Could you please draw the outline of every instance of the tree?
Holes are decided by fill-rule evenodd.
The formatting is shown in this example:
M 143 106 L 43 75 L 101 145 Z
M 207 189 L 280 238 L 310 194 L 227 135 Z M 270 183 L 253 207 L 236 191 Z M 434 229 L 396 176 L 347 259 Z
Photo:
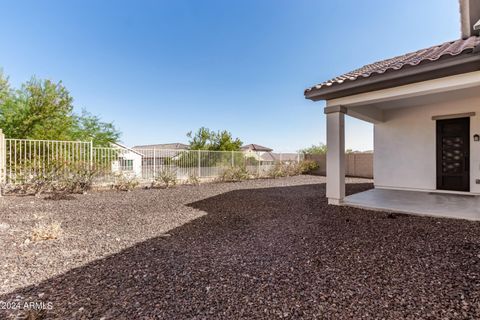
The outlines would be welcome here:
M 37 139 L 48 139 L 65 140 L 69 139 L 70 130 L 75 122 L 72 116 L 73 107 L 72 102 L 73 100 L 66 89 L 61 83 L 54 83 L 49 80 L 42 81 L 33 78 L 23 85 L 20 90 L 16 91 L 11 102 L 4 105 L 0 124 L 8 137 L 14 138 Z
M 9 99 L 11 99 L 12 94 L 9 83 L 8 82 L 8 78 L 5 77 L 2 70 L 0 68 L 0 106 L 6 104 Z
M 85 110 L 82 110 L 82 112 L 79 116 L 75 116 L 76 118 L 75 125 L 73 129 L 73 136 L 76 140 L 87 141 L 92 140 L 95 145 L 100 146 L 108 146 L 111 142 L 115 142 L 119 140 L 120 133 L 115 127 L 112 123 L 102 122 L 98 116 L 93 115 Z
M 92 140 L 98 145 L 107 145 L 118 140 L 120 134 L 113 124 L 102 122 L 100 118 L 84 111 L 79 116 L 73 112 L 73 99 L 64 85 L 60 82 L 56 83 L 50 80 L 40 80 L 34 77 L 23 85 L 17 90 L 11 90 L 7 79 L 0 71 L 0 127 L 8 138 L 55 140 L 77 140 L 88 141 Z
M 327 146 L 325 144 L 321 143 L 318 144 L 320 145 L 313 145 L 307 148 L 306 148 L 299 150 L 300 153 L 307 154 L 326 154 L 327 150 Z
M 192 132 L 187 133 L 187 135 L 190 139 L 189 143 L 191 150 L 201 150 L 224 151 L 239 151 L 242 145 L 242 141 L 238 138 L 233 139 L 232 134 L 225 130 L 216 132 L 204 127 L 200 127 L 194 135 Z

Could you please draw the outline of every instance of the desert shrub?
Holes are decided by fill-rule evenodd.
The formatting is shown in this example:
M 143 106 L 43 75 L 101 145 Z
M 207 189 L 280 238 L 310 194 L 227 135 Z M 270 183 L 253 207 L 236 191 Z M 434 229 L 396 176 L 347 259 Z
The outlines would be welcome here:
M 228 182 L 241 181 L 246 180 L 250 178 L 250 176 L 246 168 L 242 166 L 237 166 L 239 167 L 229 167 L 223 170 L 219 177 L 219 181 L 224 182 Z
M 70 170 L 69 174 L 63 177 L 64 184 L 64 188 L 67 193 L 84 193 L 92 188 L 94 180 L 98 173 L 97 168 L 83 164 L 80 164 L 75 166 Z
M 259 179 L 263 178 L 262 177 L 261 173 L 259 172 L 255 172 L 251 174 L 250 173 L 250 178 L 254 180 Z
M 92 187 L 94 177 L 96 176 L 96 170 L 85 163 L 67 164 L 58 162 L 45 163 L 43 168 L 23 166 L 19 172 L 11 176 L 13 182 L 4 186 L 4 192 L 8 193 L 30 195 L 34 195 L 38 196 L 44 193 L 59 194 L 84 193 Z
M 113 183 L 112 188 L 117 191 L 130 191 L 136 188 L 139 184 L 139 182 L 134 175 L 131 175 L 123 173 L 117 173 L 119 174 L 115 174 L 114 179 L 115 177 L 115 182 Z
M 53 222 L 49 224 L 40 223 L 35 225 L 32 229 L 31 233 L 30 238 L 32 241 L 36 241 L 51 240 L 56 239 L 63 233 L 63 229 L 61 228 L 61 224 L 57 222 Z
M 300 169 L 302 174 L 304 174 L 309 173 L 318 169 L 319 168 L 319 164 L 315 161 L 311 160 L 304 160 L 300 162 Z
M 51 192 L 56 190 L 61 187 L 60 177 L 63 167 L 61 163 L 53 162 L 48 164 L 43 168 L 38 168 L 34 167 L 29 164 L 24 165 L 18 172 L 12 174 L 11 178 L 13 182 L 5 186 L 5 193 L 12 193 L 28 195 L 39 195 L 45 192 Z
M 65 170 L 55 175 L 49 192 L 53 195 L 49 195 L 48 199 L 55 200 L 60 200 L 71 199 L 70 194 L 81 194 L 86 192 L 92 188 L 94 180 L 97 174 L 96 168 L 84 163 L 79 163 L 67 166 Z
M 267 175 L 271 178 L 277 178 L 281 177 L 294 176 L 302 174 L 302 171 L 301 164 L 295 162 L 293 163 L 284 163 L 278 162 L 268 171 Z
M 275 165 L 268 171 L 267 175 L 272 178 L 276 178 L 283 177 L 287 176 L 287 172 L 285 167 L 282 163 L 278 162 L 279 163 L 275 163 Z
M 287 176 L 294 176 L 302 174 L 301 166 L 300 163 L 294 162 L 296 163 L 290 163 L 286 164 L 286 170 Z
M 176 170 L 168 167 L 166 167 L 161 170 L 152 183 L 152 188 L 168 188 L 176 185 L 177 183 L 177 174 Z
M 188 184 L 196 186 L 200 184 L 200 180 L 198 176 L 194 174 L 190 174 L 187 181 Z

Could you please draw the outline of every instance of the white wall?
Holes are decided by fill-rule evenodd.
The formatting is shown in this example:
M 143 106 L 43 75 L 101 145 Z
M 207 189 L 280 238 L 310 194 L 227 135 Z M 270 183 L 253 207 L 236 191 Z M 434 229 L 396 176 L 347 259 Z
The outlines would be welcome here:
M 126 160 L 133 160 L 133 171 L 132 173 L 137 177 L 141 177 L 142 173 L 142 156 L 136 153 L 131 151 L 126 150 L 125 151 L 120 157 Z M 115 172 L 120 172 L 120 160 L 116 160 L 112 162 L 112 171 Z
M 142 173 L 142 156 L 136 153 L 132 152 L 128 152 L 128 153 L 124 155 L 125 160 L 126 159 L 133 160 L 133 171 L 136 177 L 141 177 Z
M 480 193 L 480 185 L 475 183 L 475 179 L 480 179 L 480 142 L 473 142 L 473 134 L 480 134 L 480 96 L 475 98 L 469 98 L 452 102 L 438 103 L 434 105 L 429 105 L 407 108 L 390 109 L 384 110 L 384 122 L 374 125 L 374 178 L 376 187 L 385 187 L 403 189 L 436 190 L 436 121 L 432 120 L 432 116 L 445 115 L 472 112 L 476 112 L 475 116 L 471 117 L 470 124 L 470 189 L 472 193 Z

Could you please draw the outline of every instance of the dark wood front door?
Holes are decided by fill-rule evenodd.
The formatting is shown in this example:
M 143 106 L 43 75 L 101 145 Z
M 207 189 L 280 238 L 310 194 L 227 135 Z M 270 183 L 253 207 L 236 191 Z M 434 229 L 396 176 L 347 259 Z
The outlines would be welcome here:
M 459 191 L 470 191 L 470 186 L 469 164 L 470 160 L 469 155 L 470 145 L 469 141 L 470 131 L 470 118 L 459 118 L 457 119 L 437 120 L 437 189 Z

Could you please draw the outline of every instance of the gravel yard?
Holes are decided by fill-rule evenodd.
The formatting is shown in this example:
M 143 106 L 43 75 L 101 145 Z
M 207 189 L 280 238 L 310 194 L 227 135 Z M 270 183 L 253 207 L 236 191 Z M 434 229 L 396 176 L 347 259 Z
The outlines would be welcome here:
M 38 319 L 181 319 L 279 318 L 310 319 L 480 319 L 480 224 L 476 222 L 397 215 L 351 208 L 326 206 L 324 177 L 301 176 L 287 178 L 181 187 L 165 190 L 136 190 L 128 193 L 108 191 L 75 196 L 73 200 L 49 201 L 32 197 L 3 197 L 0 202 L 0 301 L 17 303 L 34 302 L 51 306 L 37 314 Z M 62 231 L 55 240 L 30 240 L 35 225 L 48 225 L 54 222 L 61 223 Z M 358 192 L 373 187 L 369 181 L 349 179 L 346 193 Z M 0 319 L 22 315 L 21 311 L 3 310 L 0 303 Z

